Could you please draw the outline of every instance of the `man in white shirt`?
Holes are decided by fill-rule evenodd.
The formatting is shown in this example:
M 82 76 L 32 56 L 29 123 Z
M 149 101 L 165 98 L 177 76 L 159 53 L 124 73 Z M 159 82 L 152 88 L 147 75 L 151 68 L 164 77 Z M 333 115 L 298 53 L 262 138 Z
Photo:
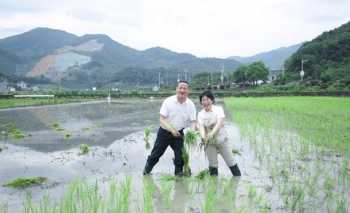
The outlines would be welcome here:
M 176 88 L 176 95 L 168 97 L 164 100 L 160 109 L 160 127 L 158 131 L 156 140 L 150 155 L 148 156 L 146 164 L 143 173 L 145 175 L 150 174 L 153 168 L 159 160 L 166 150 L 169 145 L 174 152 L 175 175 L 183 175 L 183 167 L 184 163 L 182 158 L 183 140 L 183 129 L 189 126 L 194 130 L 196 125 L 196 109 L 194 103 L 188 98 L 189 90 L 189 85 L 187 81 L 179 81 Z

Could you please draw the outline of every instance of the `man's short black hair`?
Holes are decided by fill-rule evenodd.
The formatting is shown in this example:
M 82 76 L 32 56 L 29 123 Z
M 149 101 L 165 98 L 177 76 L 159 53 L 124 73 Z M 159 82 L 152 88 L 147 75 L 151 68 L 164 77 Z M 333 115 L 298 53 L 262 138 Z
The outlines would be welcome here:
M 208 91 L 203 91 L 205 92 L 201 93 L 199 97 L 200 103 L 202 103 L 202 98 L 205 96 L 210 99 L 214 104 L 215 102 L 215 98 L 213 94 L 210 90 L 206 90 Z
M 180 80 L 177 82 L 177 87 L 180 83 L 184 83 L 187 84 L 189 86 L 190 85 L 188 81 L 184 80 Z

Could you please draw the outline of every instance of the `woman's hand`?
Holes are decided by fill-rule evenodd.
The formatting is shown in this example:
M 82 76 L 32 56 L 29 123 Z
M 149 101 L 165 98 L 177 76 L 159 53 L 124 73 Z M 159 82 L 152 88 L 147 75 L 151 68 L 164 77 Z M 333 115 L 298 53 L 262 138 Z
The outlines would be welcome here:
M 209 138 L 206 137 L 202 138 L 203 143 L 205 143 L 205 145 L 208 141 L 208 139 Z
M 210 132 L 207 136 L 207 139 L 208 141 L 213 139 L 215 136 L 214 132 Z

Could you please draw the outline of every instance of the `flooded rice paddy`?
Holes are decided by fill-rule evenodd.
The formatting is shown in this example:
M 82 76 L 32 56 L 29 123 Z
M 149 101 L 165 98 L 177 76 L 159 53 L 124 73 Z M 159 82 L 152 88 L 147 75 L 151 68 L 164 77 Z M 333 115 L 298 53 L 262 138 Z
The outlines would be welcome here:
M 111 182 L 116 181 L 120 190 L 125 186 L 129 186 L 126 200 L 127 204 L 126 212 L 210 212 L 214 211 L 223 212 L 290 212 L 291 209 L 286 202 L 281 189 L 275 180 L 284 175 L 278 168 L 270 168 L 268 161 L 277 161 L 283 157 L 271 151 L 272 158 L 262 158 L 262 153 L 269 150 L 263 150 L 241 136 L 238 126 L 230 121 L 229 115 L 226 124 L 234 151 L 234 156 L 242 172 L 242 177 L 233 179 L 223 160 L 219 156 L 219 178 L 214 180 L 210 178 L 200 180 L 195 177 L 199 172 L 207 168 L 207 161 L 203 150 L 191 150 L 191 162 L 192 178 L 173 178 L 173 153 L 169 147 L 153 170 L 153 175 L 144 178 L 142 172 L 149 150 L 145 149 L 144 129 L 152 125 L 150 141 L 153 144 L 158 126 L 158 113 L 162 100 L 136 99 L 128 99 L 110 102 L 102 101 L 9 109 L 0 110 L 1 130 L 0 175 L 0 211 L 22 212 L 29 207 L 25 202 L 30 194 L 30 204 L 39 205 L 49 195 L 50 206 L 57 205 L 77 180 L 98 189 L 98 197 L 107 197 L 112 189 Z M 22 189 L 6 187 L 2 184 L 19 177 L 47 177 L 45 184 Z M 342 157 L 330 152 L 323 162 L 328 168 L 341 167 Z M 306 159 L 299 159 L 297 166 L 302 165 L 306 168 L 317 167 L 315 155 L 309 154 Z M 311 213 L 322 200 L 314 201 L 310 199 L 310 203 L 316 206 L 304 206 L 293 209 Z M 100 212 L 108 212 L 109 204 L 100 204 Z M 86 154 L 82 154 L 81 144 L 88 144 L 89 150 Z M 344 202 L 349 202 L 349 191 L 345 191 Z M 285 137 L 293 137 L 294 133 L 284 132 Z M 322 211 L 327 211 L 327 207 L 321 207 Z M 257 135 L 258 139 L 265 135 Z M 341 186 L 338 191 L 345 190 Z

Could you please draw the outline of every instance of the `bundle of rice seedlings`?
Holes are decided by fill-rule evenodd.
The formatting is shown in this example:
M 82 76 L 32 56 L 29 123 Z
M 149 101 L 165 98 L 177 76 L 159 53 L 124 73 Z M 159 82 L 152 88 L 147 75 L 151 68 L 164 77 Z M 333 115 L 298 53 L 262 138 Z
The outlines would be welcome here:
M 186 147 L 187 145 L 187 148 L 191 148 L 196 147 L 197 143 L 197 140 L 199 136 L 199 133 L 195 131 L 190 130 L 188 131 L 187 131 L 184 138 L 184 143 Z
M 24 188 L 29 187 L 34 185 L 38 185 L 42 184 L 47 181 L 47 178 L 43 177 L 24 177 L 22 178 L 18 178 L 11 181 L 3 185 L 3 186 L 7 187 L 20 188 Z
M 182 158 L 184 162 L 184 175 L 186 176 L 190 176 L 191 174 L 191 170 L 189 164 L 189 154 L 186 148 L 184 147 L 183 146 L 182 154 Z
M 190 176 L 191 174 L 191 170 L 189 164 L 190 157 L 189 150 L 196 147 L 197 145 L 197 140 L 199 136 L 199 133 L 195 131 L 190 130 L 188 131 L 187 131 L 184 137 L 184 146 L 182 151 L 182 156 L 184 163 L 184 175 L 186 176 Z

